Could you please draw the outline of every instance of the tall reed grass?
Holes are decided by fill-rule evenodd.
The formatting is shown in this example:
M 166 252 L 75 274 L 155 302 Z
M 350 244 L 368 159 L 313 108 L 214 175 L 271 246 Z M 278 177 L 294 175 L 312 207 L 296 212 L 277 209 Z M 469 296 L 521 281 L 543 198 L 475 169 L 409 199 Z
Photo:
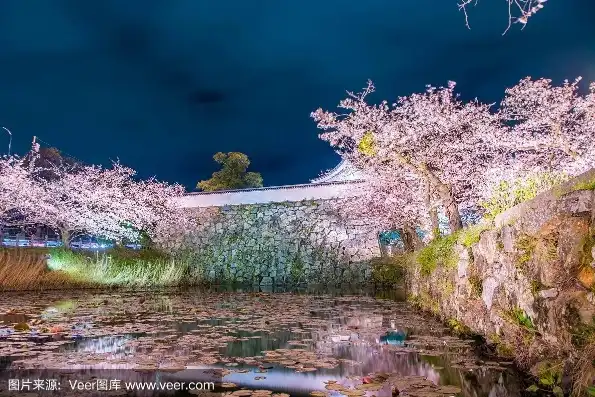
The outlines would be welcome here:
M 82 279 L 93 285 L 131 287 L 149 287 L 176 286 L 197 284 L 201 281 L 190 277 L 191 261 L 191 256 L 185 255 L 170 256 L 154 250 L 145 250 L 135 251 L 123 249 L 117 249 L 102 253 L 90 253 L 76 252 L 64 249 L 51 249 L 48 264 L 49 268 L 55 271 L 63 271 L 77 279 Z
M 28 290 L 43 289 L 66 288 L 73 288 L 83 286 L 85 282 L 76 278 L 69 274 L 63 271 L 50 271 L 47 266 L 46 260 L 47 250 L 31 249 L 20 249 L 0 249 L 0 290 Z
M 169 255 L 153 250 L 144 250 L 136 251 L 125 249 L 116 249 L 101 253 L 77 252 L 63 248 L 49 249 L 21 248 L 23 249 L 0 249 L 0 290 L 23 290 L 120 287 L 142 288 L 147 287 L 166 287 L 196 285 L 203 283 L 203 278 L 192 269 L 193 256 L 187 254 Z

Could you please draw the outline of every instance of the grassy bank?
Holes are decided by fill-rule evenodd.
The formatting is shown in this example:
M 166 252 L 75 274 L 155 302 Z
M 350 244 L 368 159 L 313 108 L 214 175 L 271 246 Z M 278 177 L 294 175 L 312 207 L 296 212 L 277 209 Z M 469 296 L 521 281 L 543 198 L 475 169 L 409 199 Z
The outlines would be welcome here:
M 0 249 L 0 290 L 25 290 L 110 287 L 160 287 L 193 285 L 202 283 L 202 279 L 191 272 L 192 256 L 183 254 L 172 256 L 159 251 L 146 249 L 140 250 L 132 250 L 119 248 L 100 253 L 86 252 L 78 252 L 61 248 L 43 249 L 28 248 L 24 249 Z

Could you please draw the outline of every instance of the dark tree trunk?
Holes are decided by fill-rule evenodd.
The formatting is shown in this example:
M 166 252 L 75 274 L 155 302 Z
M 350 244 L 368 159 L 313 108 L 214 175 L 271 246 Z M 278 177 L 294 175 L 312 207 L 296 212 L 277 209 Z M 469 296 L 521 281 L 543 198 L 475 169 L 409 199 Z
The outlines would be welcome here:
M 417 233 L 413 227 L 407 224 L 402 227 L 398 229 L 399 234 L 403 242 L 405 252 L 412 252 L 416 250 L 421 248 L 423 244 Z
M 430 188 L 435 189 L 445 209 L 445 211 L 449 221 L 449 225 L 452 233 L 462 229 L 463 226 L 457 204 L 452 191 L 451 187 L 443 183 L 425 163 L 417 164 L 413 164 L 409 158 L 400 153 L 395 153 L 395 159 L 407 169 L 418 175 L 426 181 L 430 186 Z
M 417 250 L 423 247 L 423 244 L 415 228 L 408 224 L 405 224 L 403 228 L 414 250 Z
M 440 194 L 445 211 L 448 218 L 451 234 L 463 228 L 463 223 L 459 211 L 458 207 L 451 189 L 448 185 L 444 185 L 440 190 Z
M 430 183 L 426 182 L 425 200 L 426 208 L 428 208 L 431 225 L 431 230 L 434 239 L 440 237 L 440 233 L 438 213 L 436 207 L 432 206 L 432 192 Z
M 420 167 L 432 188 L 435 188 L 445 210 L 449 222 L 449 226 L 452 233 L 462 229 L 463 225 L 459 211 L 451 186 L 444 184 L 432 171 L 428 169 L 427 165 L 424 164 Z
M 64 248 L 70 248 L 71 236 L 70 232 L 67 230 L 65 230 L 61 229 L 60 232 L 61 239 Z

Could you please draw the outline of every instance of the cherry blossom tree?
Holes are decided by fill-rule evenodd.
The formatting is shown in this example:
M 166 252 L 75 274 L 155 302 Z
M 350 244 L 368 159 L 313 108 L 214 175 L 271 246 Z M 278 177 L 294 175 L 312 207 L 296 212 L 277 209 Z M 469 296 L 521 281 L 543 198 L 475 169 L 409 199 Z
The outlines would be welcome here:
M 327 141 L 358 168 L 373 176 L 384 175 L 388 178 L 405 173 L 417 178 L 428 187 L 427 197 L 437 197 L 448 218 L 451 231 L 459 230 L 463 225 L 458 207 L 473 207 L 480 192 L 477 186 L 482 183 L 483 173 L 499 161 L 500 154 L 495 143 L 503 128 L 498 117 L 490 109 L 490 105 L 481 104 L 476 100 L 464 103 L 454 93 L 455 82 L 449 82 L 448 86 L 439 88 L 428 86 L 426 92 L 399 98 L 392 106 L 386 100 L 377 105 L 366 104 L 366 97 L 375 90 L 371 81 L 362 93 L 348 93 L 349 97 L 339 103 L 339 108 L 348 110 L 346 114 L 332 113 L 319 109 L 311 114 L 313 118 L 324 132 L 319 137 Z
M 31 178 L 28 168 L 24 166 L 23 159 L 13 156 L 5 156 L 0 158 L 0 220 L 4 226 L 10 223 L 22 224 L 28 222 L 28 217 L 33 211 L 43 194 L 43 192 L 39 185 Z
M 195 230 L 197 226 L 197 219 L 186 209 L 179 206 L 179 199 L 185 194 L 185 190 L 183 186 L 178 184 L 170 184 L 158 181 L 154 178 L 137 182 L 133 188 L 136 202 L 138 203 L 136 216 L 137 224 L 142 225 L 142 230 L 150 237 L 152 241 L 162 246 L 178 241 L 190 230 Z
M 500 106 L 498 116 L 512 128 L 504 132 L 499 141 L 508 153 L 508 163 L 513 165 L 520 172 L 561 172 L 571 176 L 580 174 L 595 166 L 595 93 L 595 84 L 591 84 L 589 95 L 581 95 L 579 91 L 580 76 L 573 82 L 566 81 L 560 86 L 552 86 L 550 79 L 533 80 L 527 77 L 514 86 L 506 90 L 506 95 Z
M 503 34 L 505 34 L 511 27 L 513 23 L 520 23 L 524 27 L 527 23 L 530 17 L 543 8 L 547 0 L 506 0 L 508 7 L 508 25 Z M 458 4 L 459 9 L 464 13 L 466 26 L 470 29 L 468 14 L 467 10 L 470 5 L 477 5 L 479 0 L 460 0 Z
M 185 191 L 178 185 L 170 185 L 152 180 L 136 182 L 133 178 L 136 172 L 115 162 L 111 168 L 103 168 L 99 166 L 84 166 L 74 170 L 60 166 L 54 168 L 53 173 L 59 177 L 50 180 L 42 179 L 37 180 L 43 191 L 43 197 L 36 206 L 33 216 L 36 222 L 54 228 L 60 232 L 64 245 L 68 246 L 77 235 L 89 234 L 117 241 L 127 240 L 138 241 L 142 231 L 153 237 L 158 237 L 161 225 L 178 221 L 183 223 L 184 215 L 177 207 L 174 200 Z
M 374 225 L 378 231 L 386 231 L 390 230 L 397 231 L 402 239 L 406 251 L 412 251 L 421 247 L 422 242 L 417 233 L 416 226 L 429 232 L 430 228 L 428 215 L 429 211 L 428 203 L 424 200 L 423 187 L 419 179 L 413 175 L 405 173 L 388 178 L 384 174 L 367 178 L 367 182 L 359 186 L 360 191 L 358 195 L 348 199 L 342 203 L 342 211 L 348 214 L 356 213 L 370 225 Z

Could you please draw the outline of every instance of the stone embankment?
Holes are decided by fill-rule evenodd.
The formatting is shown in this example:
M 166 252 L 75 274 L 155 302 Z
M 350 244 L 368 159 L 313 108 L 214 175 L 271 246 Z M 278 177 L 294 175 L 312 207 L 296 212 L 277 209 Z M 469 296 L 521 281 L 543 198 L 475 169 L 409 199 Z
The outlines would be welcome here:
M 412 260 L 406 276 L 411 299 L 420 306 L 435 313 L 458 329 L 466 329 L 483 336 L 499 355 L 512 357 L 522 369 L 531 371 L 536 378 L 536 387 L 560 393 L 561 389 L 585 392 L 595 381 L 595 228 L 595 169 L 575 179 L 497 216 L 492 225 L 479 226 L 480 230 L 475 239 L 464 238 L 452 239 L 450 248 L 439 252 L 452 258 L 437 258 L 435 266 L 428 266 L 428 261 Z
M 197 208 L 190 208 L 201 222 L 200 227 L 187 233 L 183 242 L 178 242 L 178 248 L 183 247 L 196 253 L 195 270 L 211 281 L 220 283 L 227 282 L 262 285 L 279 285 L 301 283 L 312 284 L 359 283 L 366 281 L 370 274 L 369 260 L 379 255 L 379 248 L 376 230 L 357 216 L 347 218 L 337 211 L 337 200 L 304 200 L 296 202 L 269 203 Z

